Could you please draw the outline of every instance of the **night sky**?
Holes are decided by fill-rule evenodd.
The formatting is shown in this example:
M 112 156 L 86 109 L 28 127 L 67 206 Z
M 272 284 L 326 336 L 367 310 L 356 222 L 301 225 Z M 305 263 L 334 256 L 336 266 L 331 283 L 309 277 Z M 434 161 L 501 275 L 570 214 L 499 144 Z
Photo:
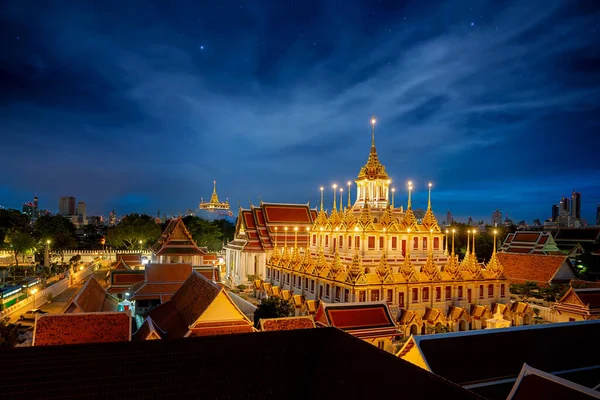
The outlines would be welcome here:
M 426 206 L 426 182 L 434 182 L 433 206 L 440 223 L 449 208 L 456 218 L 490 219 L 497 207 L 516 221 L 549 218 L 552 205 L 575 188 L 582 193 L 584 219 L 594 223 L 596 202 L 600 202 L 600 1 L 384 1 L 170 1 L 3 1 L 0 7 L 0 122 L 2 174 L 0 181 L 0 205 L 18 208 L 37 193 L 41 206 L 56 212 L 60 195 L 73 195 L 87 203 L 88 214 L 141 212 L 169 214 L 196 208 L 201 197 L 209 199 L 216 178 L 220 197 L 228 198 L 234 209 L 251 201 L 318 203 L 319 187 L 354 180 L 369 153 L 371 115 L 377 116 L 376 139 L 379 155 L 398 188 L 395 204 L 406 203 L 405 181 L 415 181 L 414 208 Z

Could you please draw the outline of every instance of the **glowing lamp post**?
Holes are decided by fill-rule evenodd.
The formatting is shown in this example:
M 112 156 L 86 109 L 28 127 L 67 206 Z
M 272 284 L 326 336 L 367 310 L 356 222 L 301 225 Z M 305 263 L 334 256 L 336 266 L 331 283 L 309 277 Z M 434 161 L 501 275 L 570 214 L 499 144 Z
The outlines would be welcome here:
M 37 308 L 36 307 L 36 294 L 38 291 L 38 289 L 34 288 L 35 289 L 31 289 L 31 294 L 33 297 L 33 309 Z

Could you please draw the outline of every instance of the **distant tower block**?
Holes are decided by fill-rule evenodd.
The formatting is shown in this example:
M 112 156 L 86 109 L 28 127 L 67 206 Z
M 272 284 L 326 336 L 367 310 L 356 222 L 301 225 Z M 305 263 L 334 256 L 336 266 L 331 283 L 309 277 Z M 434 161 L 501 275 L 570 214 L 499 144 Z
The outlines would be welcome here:
M 202 198 L 199 205 L 199 209 L 211 212 L 221 216 L 233 216 L 231 209 L 230 211 L 230 206 L 227 200 L 223 202 L 219 201 L 216 189 L 216 181 L 213 181 L 214 186 L 212 195 L 209 202 L 204 202 Z

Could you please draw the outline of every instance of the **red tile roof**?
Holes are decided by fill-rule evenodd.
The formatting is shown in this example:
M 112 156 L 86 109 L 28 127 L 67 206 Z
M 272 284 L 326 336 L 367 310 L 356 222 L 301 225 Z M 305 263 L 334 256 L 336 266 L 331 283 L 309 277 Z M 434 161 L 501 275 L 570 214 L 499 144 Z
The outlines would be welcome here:
M 127 265 L 133 266 L 137 265 L 141 265 L 141 254 L 119 254 L 116 259 L 125 261 Z
M 172 338 L 183 337 L 188 334 L 189 328 L 195 323 L 211 304 L 214 300 L 224 289 L 207 279 L 195 270 L 188 278 L 178 291 L 172 296 L 170 300 L 151 310 L 148 315 L 158 327 L 166 333 L 168 338 Z M 230 325 L 227 321 L 216 321 L 208 327 L 212 329 Z M 247 321 L 238 325 L 249 326 L 251 331 L 252 324 L 240 310 L 240 315 Z M 243 331 L 243 327 L 230 328 L 239 331 Z M 198 327 L 198 332 L 202 331 L 202 327 Z
M 526 242 L 533 242 L 533 243 L 537 242 L 540 236 L 540 233 L 536 232 L 516 232 L 515 237 L 514 236 L 513 241 Z
M 107 293 L 104 287 L 98 282 L 94 276 L 90 276 L 86 282 L 75 296 L 67 303 L 63 309 L 63 313 L 75 313 L 111 311 L 116 311 L 118 306 L 118 300 Z
M 192 272 L 192 266 L 189 264 L 150 264 L 146 265 L 145 272 L 146 277 L 145 278 L 146 282 L 154 282 L 158 283 L 173 282 L 184 282 L 189 277 Z
M 268 223 L 301 224 L 311 224 L 313 222 L 308 205 L 276 204 L 269 204 L 263 203 L 262 206 L 265 214 L 265 218 Z
M 262 331 L 290 330 L 295 329 L 300 329 L 315 328 L 316 326 L 314 321 L 312 317 L 308 316 L 298 316 L 300 317 L 277 318 L 260 319 L 260 326 Z
M 91 343 L 110 342 L 120 342 L 129 341 L 131 336 L 131 315 L 127 312 L 105 312 L 100 313 L 58 314 L 49 314 L 39 316 L 36 321 L 34 331 L 33 346 L 39 346 Z
M 524 283 L 528 281 L 532 281 L 542 285 L 556 282 L 552 279 L 561 266 L 566 263 L 571 269 L 571 265 L 566 256 L 537 255 L 529 254 L 519 254 L 503 253 L 499 252 L 497 255 L 498 259 L 504 268 L 504 274 L 511 283 Z M 571 278 L 575 277 L 574 272 Z
M 336 327 L 361 338 L 369 338 L 385 336 L 393 336 L 399 334 L 394 323 L 387 305 L 385 302 L 353 303 L 326 303 L 322 301 L 315 315 L 315 320 L 318 325 Z

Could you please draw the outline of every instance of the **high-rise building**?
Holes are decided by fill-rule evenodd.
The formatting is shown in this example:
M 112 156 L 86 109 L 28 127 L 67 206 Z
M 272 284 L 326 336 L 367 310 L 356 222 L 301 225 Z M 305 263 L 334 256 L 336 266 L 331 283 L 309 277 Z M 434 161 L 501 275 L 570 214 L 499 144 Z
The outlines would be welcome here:
M 109 224 L 110 226 L 114 226 L 116 223 L 116 213 L 114 209 L 110 212 L 109 217 Z
M 552 206 L 552 215 L 551 220 L 552 222 L 556 222 L 559 215 L 559 205 L 555 204 L 553 205 Z
M 62 215 L 69 216 L 76 215 L 76 198 L 73 196 L 63 196 L 60 198 L 59 205 L 59 214 Z
M 600 204 L 597 204 L 596 219 L 596 225 L 599 225 L 600 227 Z
M 497 209 L 496 211 L 492 213 L 492 226 L 498 227 L 496 226 L 502 225 L 502 216 L 503 218 L 502 212 Z
M 81 218 L 79 218 L 83 224 L 86 224 L 87 222 L 87 218 L 86 203 L 82 201 L 79 201 L 77 205 L 77 215 Z
M 560 210 L 562 210 L 566 211 L 567 214 L 570 214 L 571 207 L 570 203 L 570 199 L 566 197 L 562 197 L 560 204 Z M 559 210 L 559 214 L 561 214 L 560 212 Z
M 446 224 L 448 225 L 452 225 L 453 221 L 453 217 L 451 212 L 449 209 L 447 212 Z
M 30 219 L 34 219 L 39 217 L 40 213 L 40 211 L 38 208 L 38 200 L 37 195 L 32 202 L 23 203 L 22 206 L 22 212 L 27 215 Z
M 576 192 L 574 188 L 572 192 L 571 203 L 571 216 L 576 220 L 580 220 L 581 218 L 581 193 L 577 192 Z

